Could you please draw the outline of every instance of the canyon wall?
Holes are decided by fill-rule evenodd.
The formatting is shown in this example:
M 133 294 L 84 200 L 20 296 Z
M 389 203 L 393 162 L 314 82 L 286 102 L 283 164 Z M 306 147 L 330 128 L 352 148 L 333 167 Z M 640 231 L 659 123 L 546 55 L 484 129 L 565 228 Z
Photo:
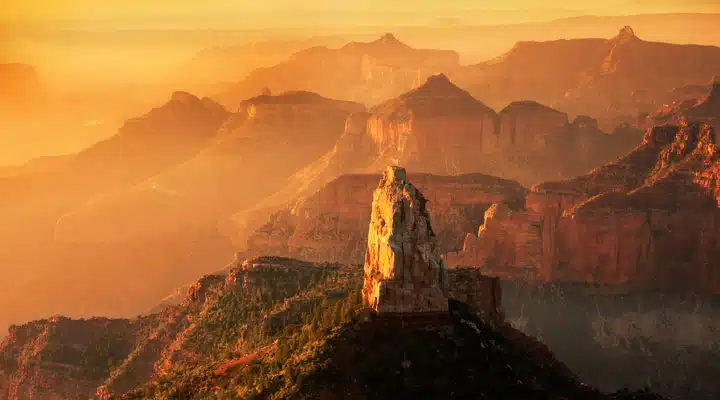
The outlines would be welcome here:
M 339 262 L 359 264 L 363 263 L 367 238 L 367 227 L 370 221 L 372 193 L 381 177 L 380 175 L 343 175 L 306 199 L 293 206 L 274 213 L 261 228 L 257 229 L 248 240 L 247 255 L 274 254 L 314 261 L 326 261 L 335 260 Z M 424 174 L 411 174 L 412 181 L 424 194 L 429 203 L 428 210 L 431 216 L 440 251 L 445 252 L 462 248 L 464 232 L 475 230 L 482 222 L 485 211 L 493 203 L 504 201 L 511 203 L 521 201 L 527 191 L 516 182 L 480 174 L 453 176 L 439 176 Z
M 532 101 L 518 101 L 510 104 L 499 112 L 499 130 L 497 150 L 528 150 L 537 151 L 546 149 L 547 145 L 545 139 L 546 135 L 565 126 L 569 122 L 567 114 Z
M 401 96 L 372 108 L 369 112 L 355 112 L 348 116 L 343 133 L 331 150 L 287 179 L 283 188 L 259 202 L 257 206 L 240 211 L 222 223 L 223 229 L 239 250 L 253 249 L 248 237 L 270 219 L 273 212 L 288 207 L 288 203 L 309 197 L 333 180 L 347 174 L 378 174 L 388 165 L 402 165 L 413 173 L 421 172 L 442 175 L 456 175 L 479 172 L 517 181 L 527 186 L 543 181 L 577 176 L 630 150 L 642 139 L 642 132 L 631 131 L 620 134 L 607 134 L 598 129 L 598 122 L 587 116 L 580 116 L 569 122 L 566 114 L 534 102 L 514 102 L 498 114 L 447 79 L 444 75 L 430 76 L 424 84 Z
M 720 373 L 720 297 L 664 290 L 660 291 L 636 290 L 626 286 L 601 286 L 589 284 L 556 282 L 545 284 L 502 281 L 503 308 L 511 325 L 547 344 L 554 354 L 587 384 L 611 391 L 626 387 L 636 389 L 648 386 L 655 392 L 671 398 L 694 400 L 712 399 L 720 390 L 720 385 L 714 377 Z
M 572 180 L 546 183 L 533 187 L 522 207 L 503 204 L 495 204 L 485 213 L 485 221 L 476 234 L 468 234 L 462 251 L 449 253 L 444 257 L 449 266 L 478 266 L 486 273 L 495 276 L 543 281 L 579 281 L 603 284 L 633 284 L 690 289 L 720 294 L 720 267 L 716 261 L 720 255 L 718 193 L 720 178 L 716 138 L 711 127 L 702 123 L 679 126 L 661 126 L 648 131 L 641 145 L 624 157 Z

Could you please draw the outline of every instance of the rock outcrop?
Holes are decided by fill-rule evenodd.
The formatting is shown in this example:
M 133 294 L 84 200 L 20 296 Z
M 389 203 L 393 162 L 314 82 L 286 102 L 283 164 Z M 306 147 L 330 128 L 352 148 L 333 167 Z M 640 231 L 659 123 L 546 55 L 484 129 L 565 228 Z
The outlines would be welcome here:
M 396 98 L 371 109 L 371 115 L 367 123 L 367 134 L 377 153 L 377 159 L 372 162 L 370 169 L 381 169 L 386 165 L 394 163 L 401 164 L 415 171 L 454 174 L 473 172 L 475 165 L 470 164 L 471 153 L 484 152 L 485 143 L 495 135 L 496 117 L 495 112 L 452 83 L 444 74 L 429 77 L 423 85 Z
M 335 261 L 343 263 L 362 264 L 365 256 L 368 229 L 372 209 L 369 204 L 381 175 L 344 175 L 334 180 L 307 198 L 292 204 L 264 218 L 264 225 L 254 231 L 247 241 L 247 255 L 272 254 L 319 262 Z M 482 222 L 485 211 L 495 202 L 522 202 L 527 191 L 517 182 L 480 174 L 473 174 L 454 176 L 441 176 L 425 174 L 412 174 L 412 182 L 432 205 L 428 211 L 432 220 L 440 253 L 462 249 L 465 232 L 474 230 Z
M 505 204 L 497 204 L 489 209 L 477 234 L 468 234 L 462 252 L 446 254 L 445 259 L 449 266 L 468 265 L 478 266 L 489 275 L 544 281 L 559 280 L 592 282 L 602 284 L 630 284 L 682 288 L 720 294 L 720 269 L 717 264 L 720 246 L 716 233 L 720 222 L 719 197 L 720 167 L 717 141 L 713 130 L 708 124 L 696 123 L 687 125 L 657 127 L 647 132 L 642 144 L 629 154 L 588 174 L 568 181 L 543 183 L 532 188 L 523 207 L 518 208 Z
M 364 272 L 363 303 L 381 313 L 416 312 L 440 312 L 448 310 L 448 280 L 444 264 L 438 251 L 435 237 L 426 207 L 426 199 L 407 179 L 406 171 L 398 167 L 387 167 L 379 186 L 374 192 Z
M 568 124 L 568 116 L 564 113 L 533 101 L 516 101 L 507 106 L 499 112 L 499 131 L 497 149 L 507 151 L 543 151 L 547 146 L 545 138 L 547 134 L 558 130 Z
M 665 105 L 659 109 L 652 115 L 648 117 L 649 123 L 653 124 L 674 123 L 672 124 L 703 122 L 712 125 L 716 132 L 720 127 L 720 78 L 714 76 L 711 84 L 705 90 L 704 95 Z

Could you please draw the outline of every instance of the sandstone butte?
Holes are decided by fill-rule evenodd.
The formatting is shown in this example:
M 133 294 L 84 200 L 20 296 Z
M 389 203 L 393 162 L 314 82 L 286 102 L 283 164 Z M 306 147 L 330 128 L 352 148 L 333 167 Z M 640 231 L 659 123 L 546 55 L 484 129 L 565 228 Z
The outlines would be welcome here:
M 632 149 L 642 139 L 642 132 L 623 134 L 606 134 L 598 128 L 597 121 L 587 116 L 579 116 L 570 121 L 566 114 L 535 102 L 525 101 L 512 103 L 497 113 L 454 84 L 444 75 L 430 76 L 423 85 L 366 112 L 355 112 L 346 119 L 344 132 L 330 151 L 289 178 L 285 187 L 261 201 L 257 207 L 244 210 L 234 215 L 227 225 L 227 232 L 239 250 L 246 249 L 249 234 L 266 223 L 274 212 L 287 206 L 289 199 L 307 198 L 338 177 L 348 174 L 378 174 L 388 165 L 402 165 L 414 174 L 460 175 L 480 172 L 518 181 L 528 186 L 539 182 L 576 176 L 614 159 Z
M 623 284 L 697 290 L 712 293 L 720 293 L 720 237 L 716 234 L 720 228 L 720 161 L 718 157 L 718 142 L 712 127 L 703 123 L 684 123 L 678 126 L 668 125 L 656 127 L 647 132 L 641 144 L 625 156 L 579 177 L 564 181 L 548 182 L 532 187 L 523 204 L 498 203 L 489 208 L 477 234 L 468 234 L 462 250 L 443 256 L 448 266 L 477 266 L 487 274 L 504 278 L 544 281 L 580 281 L 601 284 Z

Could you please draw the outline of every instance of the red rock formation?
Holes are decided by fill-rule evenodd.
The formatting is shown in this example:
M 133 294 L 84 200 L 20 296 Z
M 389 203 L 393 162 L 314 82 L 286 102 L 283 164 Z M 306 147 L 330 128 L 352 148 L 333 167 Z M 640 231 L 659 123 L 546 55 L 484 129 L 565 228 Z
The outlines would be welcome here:
M 335 261 L 359 264 L 363 262 L 371 209 L 368 205 L 380 175 L 343 175 L 306 199 L 273 214 L 262 227 L 256 230 L 248 240 L 247 249 L 250 254 L 277 254 L 315 261 Z M 516 182 L 479 174 L 455 176 L 439 176 L 423 174 L 412 174 L 412 181 L 423 192 L 430 203 L 429 211 L 440 250 L 444 252 L 460 248 L 465 231 L 476 228 L 485 211 L 492 203 L 500 201 L 517 202 L 524 197 L 526 190 Z
M 363 304 L 381 313 L 411 313 L 444 312 L 448 311 L 448 280 L 444 264 L 437 249 L 437 243 L 426 207 L 427 200 L 407 179 L 406 171 L 399 167 L 387 167 L 384 175 L 373 195 L 372 209 L 364 268 L 364 284 L 362 292 Z
M 101 318 L 95 318 L 87 320 L 73 320 L 62 317 L 55 317 L 48 319 L 12 327 L 8 335 L 0 345 L 0 397 L 10 400 L 39 399 L 62 399 L 88 397 L 102 381 L 111 363 L 120 362 L 130 354 L 134 345 L 135 336 L 141 324 L 136 321 Z
M 642 144 L 626 156 L 580 177 L 565 182 L 550 182 L 533 187 L 524 207 L 517 209 L 501 204 L 494 205 L 486 214 L 485 223 L 476 235 L 468 235 L 463 251 L 444 256 L 448 265 L 477 265 L 486 273 L 503 277 L 545 281 L 556 280 L 582 281 L 606 284 L 630 283 L 688 288 L 720 294 L 720 270 L 716 261 L 720 251 L 720 242 L 716 234 L 720 221 L 719 199 L 720 165 L 715 135 L 711 127 L 703 123 L 679 126 L 660 126 L 648 132 Z
M 533 102 L 515 102 L 498 115 L 492 110 L 449 81 L 445 75 L 430 77 L 424 85 L 365 113 L 354 113 L 347 120 L 344 132 L 332 150 L 288 179 L 284 188 L 260 202 L 257 207 L 242 211 L 227 222 L 225 230 L 239 249 L 244 250 L 248 234 L 263 225 L 274 211 L 285 207 L 289 199 L 307 198 L 334 179 L 344 174 L 377 173 L 387 164 L 402 164 L 412 171 L 444 175 L 480 172 L 517 180 L 528 185 L 545 180 L 575 176 L 612 159 L 629 150 L 641 139 L 641 134 L 606 134 L 598 129 L 597 122 L 588 117 L 579 118 L 569 123 L 565 114 Z M 517 140 L 513 145 L 513 134 Z
M 672 123 L 677 124 L 685 122 L 704 122 L 710 124 L 715 130 L 720 129 L 720 79 L 714 77 L 712 82 L 704 95 L 697 98 L 691 98 L 686 100 L 663 106 L 652 115 L 648 117 L 650 124 Z
M 500 124 L 497 149 L 505 151 L 541 151 L 547 147 L 545 137 L 563 127 L 569 122 L 566 114 L 533 101 L 518 101 L 510 104 L 499 113 L 499 126 Z
M 485 143 L 495 136 L 495 112 L 450 82 L 444 74 L 431 77 L 420 87 L 370 110 L 372 114 L 367 123 L 367 134 L 376 149 L 377 159 L 372 162 L 370 169 L 377 170 L 388 164 L 398 163 L 418 172 L 426 172 L 454 174 L 471 172 L 475 166 L 470 163 L 471 153 L 484 152 Z
M 611 130 L 621 121 L 632 122 L 638 113 L 651 112 L 668 99 L 670 90 L 705 83 L 713 76 L 720 74 L 720 48 L 712 46 L 684 45 L 646 41 L 639 38 L 630 26 L 625 26 L 615 37 L 608 39 L 578 39 L 537 42 L 519 42 L 504 55 L 493 60 L 457 70 L 452 77 L 472 94 L 493 107 L 498 107 L 516 100 L 533 100 L 557 108 L 574 115 L 585 114 L 599 118 L 602 129 Z

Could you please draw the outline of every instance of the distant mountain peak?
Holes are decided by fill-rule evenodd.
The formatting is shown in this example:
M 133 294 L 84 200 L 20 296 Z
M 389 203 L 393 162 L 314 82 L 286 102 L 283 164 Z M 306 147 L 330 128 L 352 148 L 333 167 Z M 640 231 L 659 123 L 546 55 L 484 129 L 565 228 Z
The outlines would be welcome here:
M 429 76 L 424 84 L 418 88 L 421 89 L 430 90 L 434 92 L 446 92 L 448 91 L 463 90 L 451 82 L 447 76 L 443 73 L 438 74 Z
M 379 44 L 388 45 L 405 45 L 400 41 L 391 33 L 385 33 L 384 35 L 375 41 L 375 43 Z
M 198 97 L 188 92 L 182 91 L 175 91 L 171 96 L 171 101 L 173 101 L 185 103 L 195 102 L 200 101 Z
M 711 83 L 711 90 L 720 90 L 720 76 L 716 75 L 711 79 L 710 85 Z
M 711 82 L 711 88 L 707 98 L 706 97 L 705 103 L 712 104 L 720 104 L 720 76 L 715 75 Z
M 632 27 L 628 25 L 626 25 L 620 30 L 618 34 L 614 39 L 619 42 L 621 43 L 625 43 L 632 40 L 639 40 Z

